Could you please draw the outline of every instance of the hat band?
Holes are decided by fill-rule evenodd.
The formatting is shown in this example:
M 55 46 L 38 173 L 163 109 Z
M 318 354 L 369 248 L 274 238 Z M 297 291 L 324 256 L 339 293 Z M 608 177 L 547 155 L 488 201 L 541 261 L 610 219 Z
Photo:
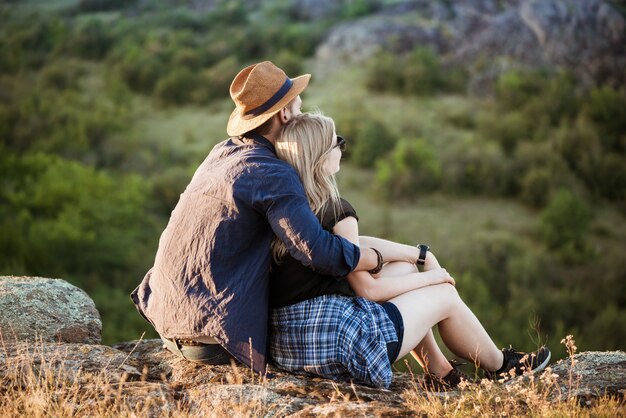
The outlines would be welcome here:
M 287 93 L 290 89 L 293 83 L 291 79 L 287 77 L 286 81 L 282 86 L 273 96 L 260 106 L 245 113 L 246 116 L 259 116 L 272 107 L 282 99 Z

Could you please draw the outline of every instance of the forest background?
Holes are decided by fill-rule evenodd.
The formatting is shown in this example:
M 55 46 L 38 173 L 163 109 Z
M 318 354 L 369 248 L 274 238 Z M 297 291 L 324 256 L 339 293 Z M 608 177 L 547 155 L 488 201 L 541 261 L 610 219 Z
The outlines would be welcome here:
M 293 76 L 310 71 L 314 77 L 303 98 L 305 111 L 318 107 L 336 120 L 337 130 L 349 140 L 339 179 L 341 193 L 358 208 L 361 232 L 411 244 L 428 243 L 455 280 L 460 293 L 498 343 L 527 351 L 545 342 L 563 358 L 562 338 L 573 333 L 580 350 L 626 349 L 626 91 L 609 83 L 583 83 L 569 71 L 511 65 L 494 77 L 480 94 L 470 88 L 471 69 L 428 47 L 418 47 L 399 53 L 384 49 L 358 64 L 320 62 L 318 51 L 331 29 L 345 22 L 353 22 L 401 1 L 339 1 L 332 14 L 314 19 L 302 15 L 292 1 L 61 0 L 47 1 L 4 1 L 0 3 L 0 274 L 61 277 L 85 290 L 95 301 L 102 316 L 104 343 L 157 336 L 135 310 L 128 296 L 152 264 L 159 237 L 180 194 L 212 146 L 226 138 L 225 125 L 233 106 L 228 95 L 229 82 L 241 67 L 262 60 L 272 60 Z M 615 2 L 615 8 L 623 17 L 625 7 Z M 407 16 L 420 20 L 419 11 Z

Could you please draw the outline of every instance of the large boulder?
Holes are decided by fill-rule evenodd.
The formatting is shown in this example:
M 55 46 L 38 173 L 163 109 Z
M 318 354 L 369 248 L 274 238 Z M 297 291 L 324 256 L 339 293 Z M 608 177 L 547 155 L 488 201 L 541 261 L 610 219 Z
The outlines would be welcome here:
M 99 314 L 94 303 L 84 291 L 60 279 L 29 277 L 0 276 L 0 337 L 6 342 L 20 341 L 43 342 L 59 342 L 97 344 L 101 342 L 102 325 Z

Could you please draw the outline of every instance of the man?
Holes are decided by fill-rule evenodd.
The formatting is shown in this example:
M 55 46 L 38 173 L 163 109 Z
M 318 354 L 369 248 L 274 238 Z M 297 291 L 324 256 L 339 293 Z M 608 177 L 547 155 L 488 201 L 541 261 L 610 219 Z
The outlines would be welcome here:
M 300 94 L 307 86 L 310 78 L 308 74 L 291 79 L 280 69 L 268 61 L 246 67 L 234 78 L 229 92 L 236 106 L 229 119 L 227 131 L 231 138 L 215 146 L 197 170 L 172 213 L 170 220 L 160 239 L 154 265 L 131 296 L 141 314 L 154 325 L 168 349 L 190 360 L 211 364 L 226 363 L 231 356 L 260 373 L 265 373 L 268 317 L 268 280 L 271 255 L 270 247 L 273 236 L 278 236 L 296 259 L 320 272 L 335 276 L 345 276 L 351 271 L 376 269 L 381 263 L 375 250 L 359 248 L 348 241 L 325 231 L 311 210 L 298 176 L 293 168 L 276 157 L 273 142 L 281 126 L 300 113 L 301 101 Z

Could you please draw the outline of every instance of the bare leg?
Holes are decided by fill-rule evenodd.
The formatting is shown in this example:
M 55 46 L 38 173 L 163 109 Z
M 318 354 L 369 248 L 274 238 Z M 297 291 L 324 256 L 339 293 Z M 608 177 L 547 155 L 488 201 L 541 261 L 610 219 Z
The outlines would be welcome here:
M 424 370 L 441 377 L 447 375 L 453 368 L 437 344 L 433 334 L 432 330 L 428 330 L 424 338 L 414 348 L 411 352 L 412 357 L 417 361 Z M 395 276 L 399 276 L 404 274 L 416 272 L 417 268 L 414 264 L 403 262 L 392 262 L 385 265 L 380 275 Z
M 422 340 L 411 352 L 412 357 L 417 361 L 424 370 L 440 377 L 444 377 L 452 370 L 452 366 L 438 346 L 433 334 L 432 329 L 430 329 Z
M 503 354 L 495 345 L 476 317 L 460 298 L 455 288 L 448 284 L 441 284 L 414 290 L 391 299 L 401 312 L 405 327 L 404 338 L 399 357 L 403 357 L 417 346 L 427 335 L 435 324 L 439 324 L 439 331 L 446 346 L 456 355 L 467 360 L 475 362 L 479 366 L 488 371 L 494 371 L 500 368 L 503 362 Z

